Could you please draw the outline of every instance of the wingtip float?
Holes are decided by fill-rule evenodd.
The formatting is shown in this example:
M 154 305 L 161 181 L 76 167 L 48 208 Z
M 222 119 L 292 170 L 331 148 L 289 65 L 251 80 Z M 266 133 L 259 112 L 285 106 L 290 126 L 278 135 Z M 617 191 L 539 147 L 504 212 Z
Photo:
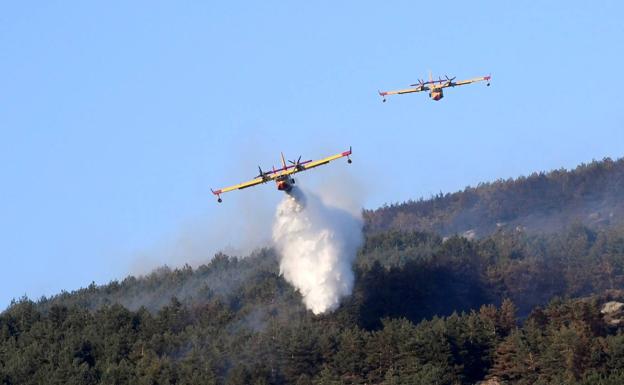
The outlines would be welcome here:
M 456 77 L 449 78 L 447 75 L 444 79 L 440 76 L 438 80 L 434 80 L 430 73 L 429 82 L 418 78 L 418 82 L 410 85 L 411 88 L 387 91 L 378 91 L 378 94 L 382 97 L 382 101 L 386 103 L 386 96 L 419 92 L 425 91 L 429 91 L 429 97 L 437 102 L 444 97 L 443 90 L 444 88 L 460 86 L 483 81 L 487 81 L 486 86 L 490 86 L 491 75 L 484 76 L 465 80 L 454 81 Z
M 234 190 L 247 188 L 271 181 L 275 181 L 277 189 L 287 193 L 291 191 L 295 181 L 292 175 L 326 164 L 334 160 L 346 157 L 349 164 L 352 163 L 351 157 L 352 149 L 350 146 L 349 150 L 318 160 L 309 160 L 301 161 L 301 156 L 296 160 L 289 160 L 290 165 L 288 165 L 282 152 L 281 157 L 282 167 L 278 169 L 273 168 L 269 171 L 264 171 L 258 165 L 259 175 L 249 181 L 216 190 L 211 189 L 211 191 L 217 198 L 217 202 L 222 203 L 221 194 Z

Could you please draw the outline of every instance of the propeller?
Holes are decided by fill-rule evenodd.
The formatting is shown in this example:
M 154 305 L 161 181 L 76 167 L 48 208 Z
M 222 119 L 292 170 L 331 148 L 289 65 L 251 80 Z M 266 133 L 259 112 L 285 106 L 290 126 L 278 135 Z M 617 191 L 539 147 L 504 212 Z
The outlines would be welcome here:
M 418 83 L 412 84 L 409 86 L 414 87 L 418 86 L 423 87 L 426 83 L 422 79 L 418 79 Z
M 263 171 L 260 166 L 258 166 L 259 174 L 255 177 L 259 177 L 263 179 L 266 179 L 268 174 L 267 172 L 263 172 Z
M 451 86 L 453 85 L 453 81 L 456 77 L 449 78 L 446 74 L 445 76 L 446 80 L 446 85 L 451 85 Z
M 301 161 L 301 157 L 300 155 L 296 161 L 290 160 L 288 161 L 298 170 L 302 169 L 301 168 L 300 159 Z

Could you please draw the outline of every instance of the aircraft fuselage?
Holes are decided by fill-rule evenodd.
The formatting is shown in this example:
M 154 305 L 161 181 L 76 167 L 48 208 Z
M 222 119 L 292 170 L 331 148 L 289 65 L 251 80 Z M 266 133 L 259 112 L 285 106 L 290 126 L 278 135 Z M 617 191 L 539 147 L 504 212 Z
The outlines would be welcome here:
M 277 179 L 276 180 L 277 189 L 280 191 L 289 192 L 293 189 L 294 179 L 288 176 L 284 176 L 286 177 L 281 177 Z
M 442 89 L 432 89 L 429 94 L 430 98 L 436 101 L 438 101 L 444 97 Z

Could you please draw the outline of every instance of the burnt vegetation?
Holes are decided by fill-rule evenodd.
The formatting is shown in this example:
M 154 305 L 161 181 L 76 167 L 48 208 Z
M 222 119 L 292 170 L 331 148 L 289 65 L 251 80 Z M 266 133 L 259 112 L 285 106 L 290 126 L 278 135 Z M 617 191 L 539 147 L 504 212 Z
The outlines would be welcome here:
M 243 259 L 220 254 L 205 265 L 172 269 L 164 267 L 144 277 L 133 277 L 33 301 L 25 298 L 15 301 L 0 316 L 0 384 L 136 384 L 470 384 L 486 381 L 514 384 L 622 384 L 624 378 L 624 303 L 624 245 L 624 224 L 620 221 L 624 191 L 624 162 L 607 160 L 583 165 L 572 171 L 559 171 L 482 185 L 459 192 L 366 212 L 368 234 L 355 264 L 355 289 L 336 312 L 316 317 L 302 306 L 300 295 L 280 277 L 277 258 L 273 249 L 260 250 Z M 613 310 L 604 312 L 607 303 Z

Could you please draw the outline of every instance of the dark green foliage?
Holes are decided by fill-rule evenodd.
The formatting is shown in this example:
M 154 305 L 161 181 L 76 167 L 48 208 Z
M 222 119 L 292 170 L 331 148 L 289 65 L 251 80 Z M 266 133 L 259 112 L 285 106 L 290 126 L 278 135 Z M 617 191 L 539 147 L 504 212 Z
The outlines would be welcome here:
M 64 320 L 58 322 L 59 306 L 54 311 L 42 312 L 25 300 L 16 303 L 0 316 L 0 324 L 5 332 L 0 343 L 0 377 L 4 384 L 40 383 L 103 384 L 165 383 L 180 384 L 353 384 L 376 383 L 421 384 L 472 384 L 486 377 L 494 377 L 513 384 L 544 383 L 588 384 L 595 383 L 613 384 L 622 379 L 624 360 L 624 339 L 620 329 L 608 326 L 601 317 L 599 298 L 578 300 L 555 301 L 531 314 L 522 327 L 517 326 L 511 301 L 505 301 L 501 307 L 483 306 L 478 310 L 414 323 L 404 318 L 385 318 L 377 330 L 369 331 L 353 325 L 342 325 L 332 316 L 317 317 L 301 313 L 298 321 L 288 322 L 269 316 L 266 325 L 259 330 L 252 330 L 238 323 L 240 316 L 216 301 L 199 306 L 187 306 L 174 299 L 154 316 L 142 310 L 133 312 L 117 305 L 90 312 L 78 307 L 63 308 Z M 21 318 L 24 322 L 11 333 L 6 333 L 8 326 Z
M 605 287 L 604 282 L 617 282 L 622 251 L 621 233 L 616 229 L 597 233 L 578 226 L 565 233 L 539 238 L 500 233 L 479 242 L 453 237 L 443 242 L 417 234 L 390 233 L 377 235 L 374 242 L 389 247 L 399 238 L 397 250 L 429 248 L 430 258 L 408 258 L 395 266 L 360 263 L 354 293 L 335 314 L 317 317 L 304 310 L 297 295 L 273 270 L 262 268 L 247 275 L 247 283 L 222 294 L 212 293 L 200 300 L 174 298 L 152 313 L 145 308 L 130 310 L 118 304 L 101 306 L 93 311 L 88 299 L 100 303 L 108 295 L 116 295 L 125 286 L 94 287 L 36 303 L 23 298 L 0 315 L 0 378 L 4 384 L 29 383 L 123 384 L 127 383 L 226 384 L 351 383 L 447 384 L 474 383 L 489 376 L 513 383 L 618 383 L 624 363 L 624 340 L 619 327 L 609 326 L 599 311 L 602 302 L 622 298 L 621 292 L 611 291 L 604 296 L 585 300 L 553 300 L 546 307 L 533 309 L 520 328 L 514 301 L 499 298 L 510 293 L 527 303 L 519 289 L 528 287 L 524 280 L 538 285 L 542 277 L 537 264 L 521 277 L 506 276 L 519 271 L 515 267 L 542 261 L 547 254 L 561 281 L 556 287 L 560 294 L 576 295 L 579 279 L 594 291 Z M 231 277 L 244 261 L 226 261 L 222 255 L 210 265 L 193 270 L 186 268 L 182 275 L 189 280 L 214 268 Z M 272 253 L 266 252 L 247 261 L 258 259 L 259 266 L 271 266 Z M 607 270 L 590 267 L 606 257 L 618 268 Z M 360 262 L 365 260 L 370 250 L 380 251 L 378 246 L 362 250 Z M 580 249 L 557 251 L 569 243 L 578 245 Z M 482 305 L 492 299 L 501 303 L 500 307 Z M 566 273 L 575 278 L 574 285 L 566 283 Z M 162 275 L 164 286 L 176 278 Z M 148 277 L 151 286 L 158 288 L 153 276 Z M 135 285 L 142 285 L 142 279 L 133 279 Z
M 620 327 L 608 324 L 599 310 L 602 302 L 624 299 L 620 290 L 624 273 L 624 229 L 616 227 L 597 231 L 575 224 L 562 233 L 536 236 L 502 230 L 485 239 L 473 240 L 455 236 L 445 240 L 422 233 L 383 232 L 368 239 L 357 260 L 354 292 L 334 314 L 314 316 L 303 308 L 299 294 L 279 276 L 275 254 L 268 249 L 242 260 L 220 255 L 209 264 L 196 269 L 162 270 L 142 278 L 131 278 L 100 287 L 95 286 L 35 302 L 22 298 L 0 314 L 0 379 L 3 384 L 32 383 L 121 384 L 125 383 L 228 384 L 352 383 L 470 384 L 491 376 L 516 384 L 545 383 L 618 383 L 624 363 L 624 341 Z M 549 302 L 551 297 L 571 298 L 606 291 L 606 295 L 585 300 L 556 299 Z M 214 273 L 232 278 L 233 285 L 210 281 Z M 134 310 L 114 302 L 125 296 L 133 298 Z M 156 303 L 152 291 L 168 297 Z M 391 263 L 382 259 L 386 249 L 393 258 Z M 142 290 L 150 291 L 141 299 Z

